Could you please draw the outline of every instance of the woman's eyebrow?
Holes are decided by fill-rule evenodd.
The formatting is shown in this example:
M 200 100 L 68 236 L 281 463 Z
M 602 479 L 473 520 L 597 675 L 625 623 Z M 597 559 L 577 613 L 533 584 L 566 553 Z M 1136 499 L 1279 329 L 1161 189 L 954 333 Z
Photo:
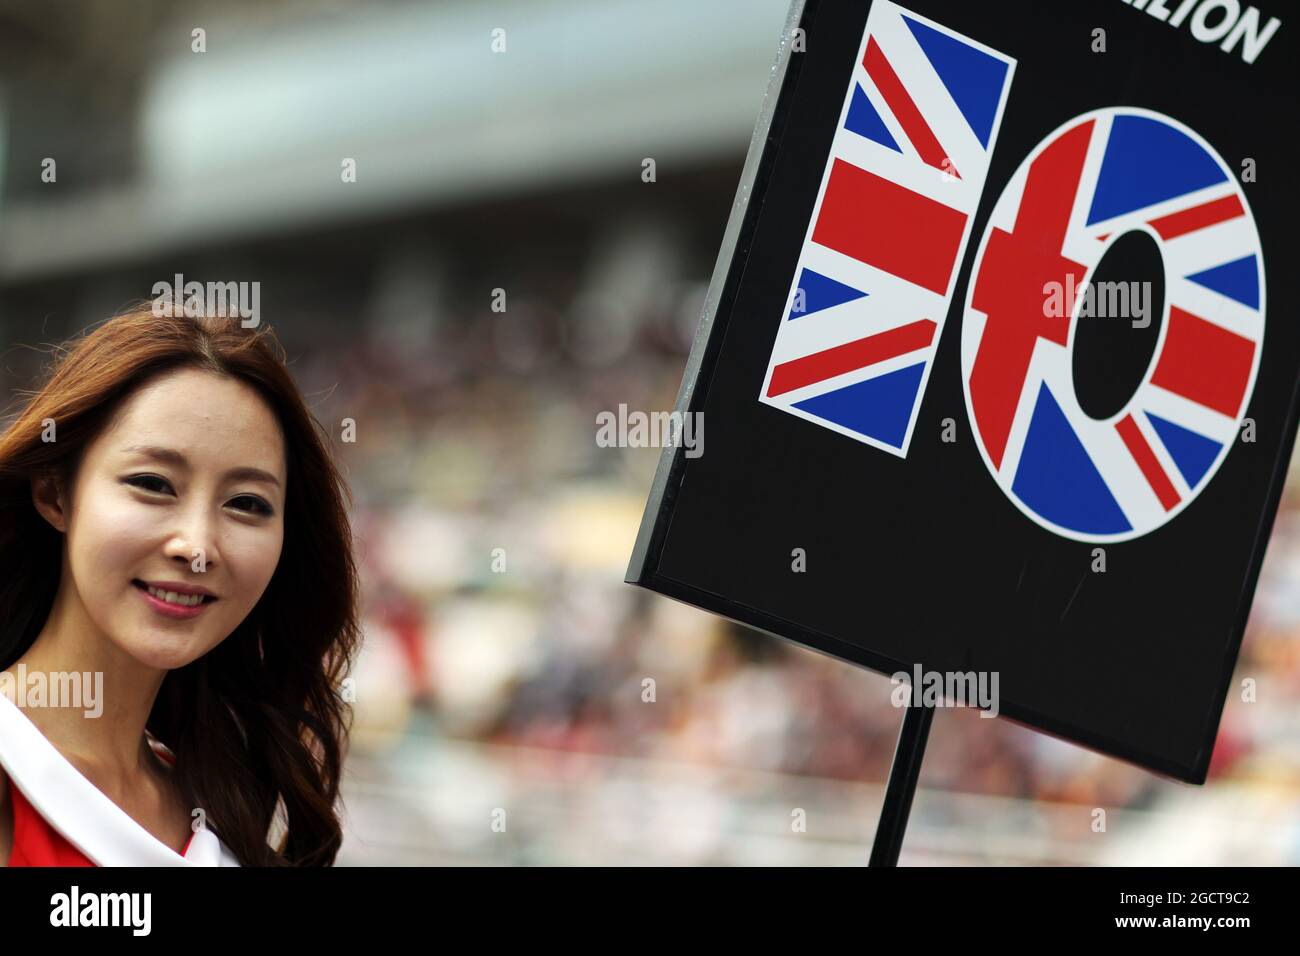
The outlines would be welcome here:
M 184 455 L 177 450 L 155 445 L 132 445 L 121 450 L 125 454 L 135 454 L 188 469 L 189 464 Z M 223 476 L 230 479 L 260 481 L 279 486 L 280 482 L 275 476 L 261 469 L 248 466 L 243 466 L 230 469 Z

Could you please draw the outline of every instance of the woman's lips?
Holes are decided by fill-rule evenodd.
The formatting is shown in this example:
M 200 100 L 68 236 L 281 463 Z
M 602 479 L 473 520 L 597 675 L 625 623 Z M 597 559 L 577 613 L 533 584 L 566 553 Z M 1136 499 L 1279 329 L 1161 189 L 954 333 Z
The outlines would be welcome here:
M 189 619 L 198 616 L 214 599 L 209 599 L 192 606 L 185 606 L 171 603 L 150 593 L 140 581 L 132 581 L 133 585 L 138 592 L 154 610 L 163 615 L 174 618 Z

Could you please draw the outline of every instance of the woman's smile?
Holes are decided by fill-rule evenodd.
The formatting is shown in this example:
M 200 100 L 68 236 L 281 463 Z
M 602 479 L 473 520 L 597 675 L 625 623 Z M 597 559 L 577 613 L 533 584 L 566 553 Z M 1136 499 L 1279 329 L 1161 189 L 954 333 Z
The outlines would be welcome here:
M 163 582 L 145 582 L 134 578 L 132 584 L 151 607 L 160 614 L 173 618 L 188 619 L 196 617 L 211 603 L 218 599 L 203 589 L 198 589 L 193 586 Z

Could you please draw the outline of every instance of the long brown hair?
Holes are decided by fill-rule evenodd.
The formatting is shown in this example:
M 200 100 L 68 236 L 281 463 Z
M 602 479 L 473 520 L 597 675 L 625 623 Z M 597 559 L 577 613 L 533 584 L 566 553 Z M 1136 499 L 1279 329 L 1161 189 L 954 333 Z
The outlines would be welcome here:
M 347 507 L 351 494 L 331 458 L 329 436 L 306 407 L 286 367 L 285 351 L 268 325 L 245 329 L 238 319 L 199 315 L 142 304 L 119 314 L 60 348 L 38 389 L 23 389 L 24 405 L 0 438 L 0 668 L 8 668 L 31 646 L 49 616 L 59 582 L 63 537 L 34 510 L 31 481 L 53 473 L 70 485 L 84 451 L 129 394 L 154 377 L 182 368 L 198 368 L 252 385 L 277 415 L 286 440 L 287 476 L 283 546 L 278 565 L 261 599 L 241 624 L 207 655 L 166 675 L 147 723 L 148 730 L 177 754 L 173 777 L 190 806 L 203 808 L 209 825 L 244 865 L 332 865 L 342 839 L 336 805 L 347 729 L 347 710 L 337 689 L 358 648 L 357 579 Z M 286 828 L 276 848 L 267 841 L 273 823 Z M 55 422 L 57 441 L 42 441 L 44 422 Z

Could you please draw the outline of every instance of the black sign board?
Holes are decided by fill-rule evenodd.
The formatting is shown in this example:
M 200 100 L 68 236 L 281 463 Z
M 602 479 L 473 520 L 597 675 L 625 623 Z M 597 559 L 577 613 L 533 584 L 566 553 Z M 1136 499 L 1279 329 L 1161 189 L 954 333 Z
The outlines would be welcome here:
M 677 406 L 708 422 L 704 450 L 665 449 L 629 569 L 628 581 L 880 672 L 998 672 L 1000 715 L 1182 780 L 1203 783 L 1296 433 L 1300 327 L 1287 304 L 1295 300 L 1294 102 L 1300 21 L 1279 0 L 1093 0 L 1086 2 L 915 0 L 796 0 L 751 148 Z

